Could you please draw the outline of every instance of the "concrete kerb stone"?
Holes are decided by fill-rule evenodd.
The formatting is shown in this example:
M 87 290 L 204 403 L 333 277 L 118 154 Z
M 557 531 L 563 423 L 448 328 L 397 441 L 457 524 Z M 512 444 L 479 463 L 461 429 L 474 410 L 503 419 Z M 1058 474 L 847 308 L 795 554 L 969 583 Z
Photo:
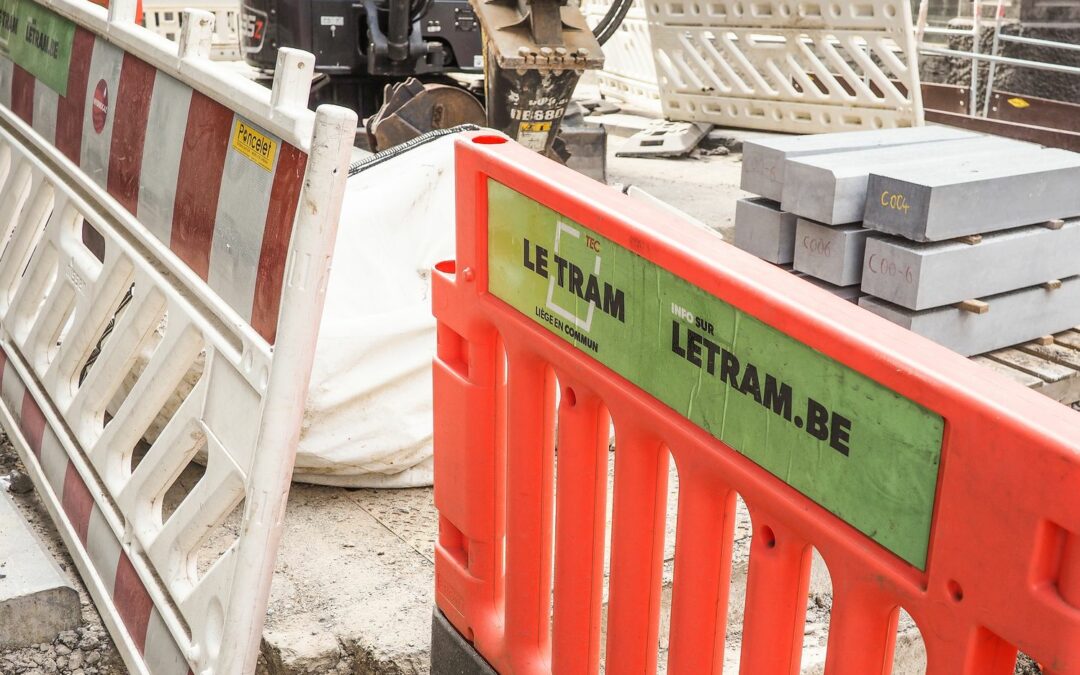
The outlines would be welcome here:
M 859 299 L 859 306 L 866 309 L 965 356 L 984 353 L 1062 331 L 1077 323 L 1077 309 L 1080 305 L 1080 276 L 1062 280 L 1061 287 L 1052 289 L 1036 286 L 982 298 L 990 306 L 985 313 L 976 314 L 952 305 L 915 312 L 868 295 Z
M 851 286 L 859 283 L 861 278 L 865 245 L 869 232 L 858 225 L 852 225 L 832 227 L 798 217 L 796 231 L 796 243 L 794 255 L 794 269 L 837 286 Z
M 910 310 L 922 310 L 1009 291 L 1080 274 L 1080 219 L 1073 219 L 1055 230 L 1040 225 L 987 234 L 975 245 L 957 241 L 920 244 L 897 238 L 873 235 L 868 238 L 863 265 L 862 291 Z
M 743 168 L 740 187 L 745 190 L 779 202 L 782 198 L 782 188 L 785 182 L 786 160 L 804 156 L 871 148 L 937 141 L 951 139 L 977 137 L 976 133 L 943 126 L 916 127 L 797 136 L 781 136 L 765 139 L 748 139 L 743 142 Z
M 922 162 L 874 169 L 868 181 L 864 223 L 866 227 L 917 241 L 935 241 L 995 231 L 1080 215 L 1080 154 L 1057 149 L 1036 148 L 967 156 L 930 158 Z
M 736 203 L 735 222 L 735 243 L 737 247 L 775 264 L 785 264 L 793 262 L 796 230 L 796 215 L 782 211 L 777 203 L 766 198 L 742 198 Z
M 849 224 L 862 221 L 869 194 L 878 195 L 868 190 L 870 174 L 886 172 L 909 165 L 920 166 L 945 158 L 950 160 L 990 154 L 1001 157 L 1038 149 L 1035 145 L 996 137 L 967 137 L 907 145 L 873 148 L 806 156 L 785 160 L 781 205 L 784 210 L 829 225 Z
M 0 649 L 10 649 L 43 643 L 52 643 L 61 632 L 72 630 L 81 623 L 81 607 L 78 592 L 56 563 L 19 512 L 4 489 L 0 486 Z

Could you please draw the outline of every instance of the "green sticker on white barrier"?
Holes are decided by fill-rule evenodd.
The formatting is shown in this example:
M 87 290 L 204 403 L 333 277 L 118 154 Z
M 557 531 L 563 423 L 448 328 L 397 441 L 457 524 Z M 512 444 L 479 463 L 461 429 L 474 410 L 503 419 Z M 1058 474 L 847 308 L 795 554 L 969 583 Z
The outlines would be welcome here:
M 758 320 L 581 225 L 492 180 L 489 184 L 489 292 L 628 380 L 914 566 L 925 569 L 944 427 L 942 417 Z
M 66 96 L 75 26 L 73 22 L 30 0 L 0 0 L 0 53 L 31 74 L 62 96 Z

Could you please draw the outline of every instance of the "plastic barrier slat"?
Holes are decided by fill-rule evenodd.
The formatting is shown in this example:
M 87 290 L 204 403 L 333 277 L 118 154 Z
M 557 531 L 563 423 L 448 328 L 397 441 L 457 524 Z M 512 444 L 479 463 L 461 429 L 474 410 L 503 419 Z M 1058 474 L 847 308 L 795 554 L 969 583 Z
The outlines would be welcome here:
M 885 664 L 891 669 L 895 644 L 898 612 L 888 598 L 865 590 L 841 580 L 833 588 L 832 602 L 835 612 L 829 626 L 829 651 L 824 671 L 830 675 L 837 675 L 873 672 Z
M 648 448 L 667 447 L 680 474 L 668 673 L 717 672 L 721 666 L 736 492 L 746 503 L 753 525 L 740 671 L 747 673 L 791 673 L 800 667 L 812 550 L 823 557 L 836 593 L 825 665 L 829 673 L 889 672 L 900 609 L 910 614 L 925 641 L 929 675 L 1010 674 L 1018 648 L 1057 674 L 1080 674 L 1080 527 L 1080 430 L 1076 414 L 695 230 L 580 177 L 497 137 L 478 135 L 458 142 L 457 261 L 439 264 L 433 276 L 433 304 L 440 328 L 435 369 L 437 506 L 441 516 L 436 558 L 436 601 L 447 618 L 497 670 L 522 674 L 593 672 L 600 666 L 591 619 L 602 614 L 604 598 L 596 593 L 597 560 L 607 534 L 602 520 L 605 413 L 610 410 L 616 438 L 611 573 L 607 593 L 609 672 L 621 662 L 652 669 L 657 646 L 651 638 L 655 584 L 662 565 L 655 524 L 660 504 Z M 822 471 L 817 463 L 786 473 L 757 452 L 763 444 L 779 452 L 792 445 L 846 469 L 834 478 L 849 481 L 868 460 L 902 461 L 839 492 L 799 482 Z M 740 385 L 715 384 L 726 357 L 703 341 L 693 350 L 683 327 L 698 326 L 661 302 L 675 292 L 692 294 L 698 316 L 714 328 L 744 366 Z M 755 361 L 774 365 L 769 374 L 796 381 L 807 364 L 826 363 L 831 370 L 796 385 L 787 413 L 774 380 L 772 410 L 752 396 L 770 388 L 744 374 Z M 821 413 L 806 399 L 816 393 L 860 412 L 821 438 Z M 630 278 L 626 298 L 587 299 L 583 264 L 603 283 Z M 908 535 L 897 539 L 859 519 L 862 512 L 898 520 L 915 513 Z M 573 268 L 552 258 L 554 231 L 577 233 L 565 255 L 577 257 Z M 560 268 L 582 280 L 576 300 L 555 280 Z M 545 247 L 548 279 L 537 280 L 537 246 Z M 856 514 L 835 499 L 876 486 L 854 503 Z M 561 401 L 554 421 L 551 372 L 559 378 Z M 763 419 L 768 433 L 738 425 L 746 419 Z M 558 457 L 549 450 L 553 425 L 560 427 Z M 590 312 L 614 333 L 592 332 Z M 549 592 L 556 602 L 553 626 L 547 628 Z M 632 508 L 622 498 L 636 484 L 640 491 Z M 879 425 L 895 425 L 877 441 L 868 442 Z M 782 363 L 771 362 L 785 345 L 794 350 Z M 709 386 L 727 387 L 706 397 L 691 393 Z M 546 509 L 553 471 L 555 514 Z M 737 416 L 695 418 L 744 407 Z M 555 541 L 553 580 L 544 574 Z M 901 454 L 916 438 L 921 454 Z M 707 350 L 720 366 L 707 373 Z M 560 519 L 574 518 L 576 539 Z
M 697 474 L 694 467 L 681 465 L 677 458 L 676 463 L 680 468 L 680 485 L 676 539 L 675 567 L 672 590 L 671 619 L 671 635 L 669 639 L 669 670 L 673 672 L 717 673 L 722 670 L 734 522 L 735 496 L 730 490 L 707 481 Z M 712 536 L 701 536 L 701 532 L 710 532 Z
M 552 669 L 566 671 L 586 666 L 586 672 L 598 672 L 599 664 L 601 615 L 599 609 L 602 593 L 609 423 L 599 400 L 586 390 L 575 389 L 572 384 L 565 388 L 560 402 L 556 473 L 556 494 L 554 598 Z M 583 549 L 582 541 L 592 543 Z
M 521 435 L 514 439 L 507 457 L 507 493 L 519 496 L 506 505 L 506 552 L 507 584 L 524 584 L 529 590 L 525 593 L 506 597 L 506 631 L 513 651 L 529 649 L 529 645 L 538 645 L 543 653 L 550 650 L 549 622 L 552 580 L 552 546 L 543 541 L 542 533 L 551 529 L 554 515 L 554 396 L 554 376 L 543 362 L 528 355 L 508 353 L 508 417 L 536 419 L 538 428 L 535 433 Z
M 629 424 L 619 423 L 621 429 L 632 428 L 625 442 L 620 441 L 615 463 L 611 552 L 611 559 L 619 562 L 610 571 L 610 616 L 607 626 L 606 668 L 612 672 L 655 672 L 658 655 L 653 647 L 658 642 L 666 507 L 668 488 L 669 455 L 658 439 Z

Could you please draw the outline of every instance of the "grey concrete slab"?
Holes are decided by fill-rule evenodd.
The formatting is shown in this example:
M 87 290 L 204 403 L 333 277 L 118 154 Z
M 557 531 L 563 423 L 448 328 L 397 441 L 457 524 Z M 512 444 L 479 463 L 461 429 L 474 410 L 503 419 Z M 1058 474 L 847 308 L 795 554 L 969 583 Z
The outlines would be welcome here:
M 777 264 L 787 264 L 793 262 L 794 256 L 796 225 L 796 215 L 783 212 L 776 202 L 763 198 L 748 198 L 737 200 L 735 215 L 735 235 L 734 242 L 736 246 L 765 260 Z
M 802 156 L 865 148 L 911 144 L 979 136 L 973 132 L 942 126 L 917 127 L 796 136 L 784 136 L 762 139 L 746 139 L 743 143 L 743 168 L 740 187 L 744 190 L 778 201 L 782 198 L 782 186 L 785 181 L 785 160 Z
M 690 153 L 706 135 L 711 127 L 708 123 L 674 122 L 663 120 L 657 120 L 641 131 L 637 132 L 623 143 L 616 152 L 616 157 L 640 157 L 644 158 L 661 157 L 682 157 Z
M 1037 151 L 1039 146 L 1010 139 L 983 136 L 889 147 L 881 147 L 793 158 L 785 161 L 785 181 L 783 186 L 781 204 L 783 209 L 822 223 L 833 225 L 862 222 L 868 191 L 869 174 L 910 164 L 921 165 L 942 157 L 956 158 L 993 153 L 1016 153 Z
M 1080 154 L 1058 149 L 1042 149 L 1037 151 L 953 158 L 939 155 L 922 163 L 884 168 L 874 171 L 869 180 L 864 222 L 867 227 L 918 241 L 936 241 L 968 235 L 989 232 L 1080 215 Z
M 838 286 L 850 286 L 859 283 L 862 270 L 862 263 L 866 239 L 869 232 L 857 225 L 832 227 L 798 217 L 796 231 L 796 243 L 794 255 L 794 269 L 798 271 Z
M 887 319 L 964 355 L 979 354 L 1034 339 L 1040 336 L 1061 331 L 1080 322 L 1080 277 L 1072 277 L 1063 281 L 1060 288 L 1050 290 L 1038 286 L 982 298 L 989 306 L 989 312 L 977 314 L 949 306 L 915 312 L 867 295 L 859 299 L 860 306 Z
M 81 606 L 78 592 L 72 583 L 63 573 L 12 502 L 6 491 L 0 486 L 0 649 L 9 649 L 43 643 L 52 643 L 61 632 L 74 629 L 81 623 Z
M 1062 229 L 1054 230 L 1041 226 L 1032 226 L 985 235 L 979 243 L 974 245 L 953 241 L 920 244 L 897 238 L 872 235 L 867 242 L 863 263 L 862 290 L 871 295 L 912 310 L 919 310 L 951 304 L 970 298 L 979 298 L 1080 274 L 1080 218 L 1066 222 Z

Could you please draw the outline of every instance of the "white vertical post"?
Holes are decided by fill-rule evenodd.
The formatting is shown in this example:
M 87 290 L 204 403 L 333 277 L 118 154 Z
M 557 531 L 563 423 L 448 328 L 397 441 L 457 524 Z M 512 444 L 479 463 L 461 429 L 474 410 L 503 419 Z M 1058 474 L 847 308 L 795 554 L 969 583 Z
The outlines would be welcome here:
M 254 673 L 275 558 L 280 538 L 324 300 L 357 121 L 357 113 L 335 106 L 322 106 L 317 110 L 307 167 L 288 254 L 274 356 L 266 391 L 259 435 L 247 481 L 255 488 L 247 496 L 244 517 L 244 536 L 237 550 L 236 573 L 230 593 L 226 622 L 234 638 L 223 643 L 217 673 Z
M 988 67 L 989 69 L 982 113 L 982 117 L 988 117 L 988 114 L 992 96 L 992 90 L 996 74 L 997 61 L 991 60 Z M 997 56 L 999 45 L 1001 22 L 1004 9 L 1004 0 L 998 0 L 995 11 L 994 32 L 992 44 L 991 56 Z
M 274 111 L 296 108 L 303 109 L 307 108 L 311 84 L 314 72 L 315 58 L 311 53 L 292 48 L 282 48 L 278 50 L 271 95 L 271 106 Z
M 182 25 L 179 39 L 178 54 L 181 59 L 193 58 L 209 59 L 214 25 L 214 16 L 209 12 L 203 10 L 185 9 L 182 13 Z
M 110 24 L 117 23 L 134 23 L 137 14 L 138 0 L 111 0 L 108 4 L 108 21 Z
M 920 0 L 917 12 L 918 18 L 913 27 L 912 22 L 912 8 L 909 0 L 902 0 L 900 10 L 906 21 L 904 36 L 906 52 L 910 55 L 907 64 L 909 72 L 909 95 L 912 105 L 912 126 L 923 126 L 925 122 L 919 67 L 919 49 L 921 45 L 925 26 L 928 0 Z

